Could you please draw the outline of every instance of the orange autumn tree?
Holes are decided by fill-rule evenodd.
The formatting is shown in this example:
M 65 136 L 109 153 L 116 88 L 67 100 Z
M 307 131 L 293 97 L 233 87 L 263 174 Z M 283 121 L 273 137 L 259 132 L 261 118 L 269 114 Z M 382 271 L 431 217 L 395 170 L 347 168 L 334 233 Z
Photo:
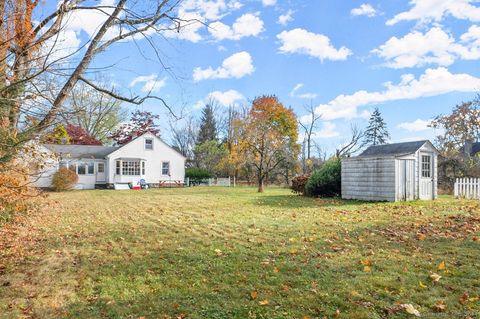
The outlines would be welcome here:
M 291 109 L 287 108 L 273 95 L 265 95 L 255 99 L 247 116 L 243 141 L 243 145 L 248 163 L 255 167 L 258 186 L 258 192 L 263 192 L 265 182 L 271 172 L 287 162 L 292 158 L 297 158 L 301 146 L 297 143 L 298 137 L 298 128 L 296 116 Z

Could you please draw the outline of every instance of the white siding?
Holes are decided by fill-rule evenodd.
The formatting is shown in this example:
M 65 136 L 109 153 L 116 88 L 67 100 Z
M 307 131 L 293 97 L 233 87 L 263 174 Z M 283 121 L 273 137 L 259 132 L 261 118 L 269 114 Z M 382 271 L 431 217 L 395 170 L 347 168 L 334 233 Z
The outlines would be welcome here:
M 376 158 L 368 157 L 366 158 L 350 158 L 342 160 L 342 198 L 347 199 L 351 199 L 375 201 L 395 201 L 396 190 L 395 185 L 395 158 L 391 157 Z
M 158 183 L 161 181 L 183 181 L 185 173 L 185 158 L 179 153 L 165 143 L 160 139 L 152 134 L 148 133 L 139 137 L 117 150 L 107 156 L 108 162 L 106 169 L 108 173 L 107 176 L 107 183 L 126 183 L 130 182 L 134 183 L 138 182 L 141 178 L 145 179 L 147 183 Z M 146 174 L 138 176 L 120 176 L 116 175 L 116 165 L 115 160 L 121 158 L 129 158 L 133 159 L 138 158 L 145 160 L 146 170 Z M 162 162 L 170 162 L 170 176 L 166 175 L 162 175 Z M 153 138 L 153 150 L 149 150 L 145 149 L 145 138 Z

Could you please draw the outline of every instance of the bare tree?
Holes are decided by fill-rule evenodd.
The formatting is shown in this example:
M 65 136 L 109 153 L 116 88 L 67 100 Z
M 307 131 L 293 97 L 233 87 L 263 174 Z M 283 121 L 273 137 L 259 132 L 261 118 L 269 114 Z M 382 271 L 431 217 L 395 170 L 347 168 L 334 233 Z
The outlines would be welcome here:
M 111 135 L 118 126 L 125 118 L 127 114 L 123 108 L 120 101 L 107 94 L 96 90 L 84 83 L 80 83 L 75 86 L 66 102 L 65 107 L 59 112 L 63 122 L 74 125 L 83 129 L 91 136 L 104 143 L 108 140 Z M 105 81 L 101 81 L 99 86 L 103 87 L 107 86 Z
M 172 144 L 182 155 L 186 157 L 192 162 L 194 155 L 194 149 L 196 144 L 198 132 L 198 124 L 196 120 L 193 116 L 190 116 L 182 120 L 183 124 L 178 121 L 171 121 L 170 124 Z
M 164 107 L 169 108 L 165 100 L 149 93 L 144 96 L 124 96 L 111 89 L 99 86 L 88 76 L 92 63 L 98 55 L 110 49 L 114 44 L 132 39 L 138 40 L 143 37 L 151 45 L 161 64 L 160 54 L 152 35 L 157 33 L 179 31 L 182 26 L 195 21 L 182 20 L 176 16 L 179 0 L 134 1 L 118 0 L 111 5 L 93 4 L 85 0 L 62 0 L 51 13 L 34 26 L 32 17 L 39 0 L 18 0 L 14 1 L 0 1 L 0 13 L 2 17 L 0 32 L 0 117 L 2 141 L 0 152 L 0 163 L 5 163 L 13 158 L 22 145 L 44 131 L 57 119 L 62 107 L 76 84 L 80 81 L 93 88 L 118 100 L 139 105 L 148 99 L 154 99 L 160 102 Z M 62 52 L 58 48 L 59 41 L 71 15 L 80 11 L 93 11 L 100 14 L 104 19 L 93 34 L 83 42 L 78 50 L 59 56 Z M 55 76 L 60 82 L 55 94 L 46 96 L 39 80 Z M 25 122 L 20 126 L 19 121 L 29 116 L 34 117 L 35 121 Z
M 349 140 L 343 144 L 340 148 L 336 150 L 336 156 L 339 157 L 344 157 L 349 156 L 357 152 L 363 148 L 365 146 L 363 141 L 364 139 L 364 131 L 358 128 L 358 126 L 352 123 L 351 128 L 351 136 Z
M 305 136 L 305 145 L 306 143 L 305 150 L 306 153 L 305 158 L 307 160 L 311 158 L 311 151 L 313 144 L 312 138 L 317 127 L 318 122 L 321 118 L 321 115 L 316 112 L 314 106 L 311 101 L 310 104 L 304 108 L 309 112 L 305 117 L 306 119 L 308 116 L 308 121 L 299 120 L 298 123 L 302 128 L 304 132 Z

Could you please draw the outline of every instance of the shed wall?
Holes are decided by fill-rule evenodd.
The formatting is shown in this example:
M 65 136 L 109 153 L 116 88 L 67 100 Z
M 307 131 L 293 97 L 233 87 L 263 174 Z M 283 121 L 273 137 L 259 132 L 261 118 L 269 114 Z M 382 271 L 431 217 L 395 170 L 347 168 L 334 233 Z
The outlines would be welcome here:
M 342 160 L 342 198 L 347 199 L 352 199 L 374 201 L 395 201 L 396 190 L 395 185 L 396 178 L 395 173 L 395 158 L 391 157 L 382 157 L 378 158 L 350 158 Z

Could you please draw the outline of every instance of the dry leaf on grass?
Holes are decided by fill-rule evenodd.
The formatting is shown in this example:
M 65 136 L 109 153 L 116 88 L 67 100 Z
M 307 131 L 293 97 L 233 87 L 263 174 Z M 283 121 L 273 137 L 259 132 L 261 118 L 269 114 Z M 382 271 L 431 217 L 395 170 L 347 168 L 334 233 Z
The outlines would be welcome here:
M 250 296 L 252 300 L 255 300 L 257 297 L 257 293 L 258 295 L 257 291 L 252 291 L 251 293 L 250 291 Z
M 437 269 L 440 270 L 445 270 L 446 268 L 446 266 L 445 261 L 443 261 L 438 265 Z
M 432 273 L 430 276 L 431 279 L 433 283 L 435 283 L 439 282 L 439 280 L 443 277 L 435 273 Z
M 444 300 L 439 300 L 435 303 L 434 308 L 435 310 L 439 312 L 443 312 L 446 309 L 447 305 L 446 305 Z
M 270 302 L 269 301 L 265 299 L 266 300 L 259 301 L 259 305 L 265 306 L 263 305 L 269 305 Z
M 420 312 L 416 309 L 414 308 L 412 304 L 402 304 L 401 307 L 408 313 L 413 315 L 417 317 L 420 317 Z

